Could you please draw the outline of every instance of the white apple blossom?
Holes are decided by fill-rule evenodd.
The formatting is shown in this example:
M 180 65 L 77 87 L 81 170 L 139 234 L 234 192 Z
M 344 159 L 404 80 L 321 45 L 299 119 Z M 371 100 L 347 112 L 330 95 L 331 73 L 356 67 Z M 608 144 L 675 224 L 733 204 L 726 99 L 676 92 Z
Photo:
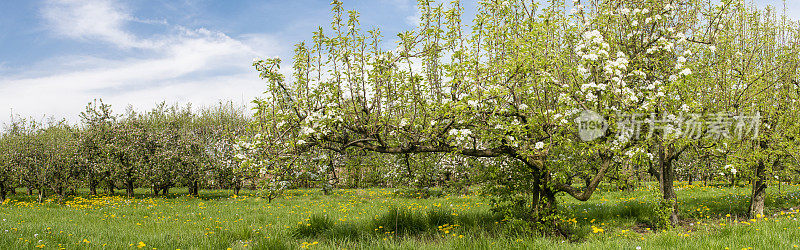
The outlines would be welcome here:
M 593 93 L 589 93 L 587 94 L 586 95 L 586 99 L 591 102 L 597 100 L 597 96 Z
M 400 127 L 404 127 L 408 126 L 408 120 L 407 118 L 403 118 L 403 120 L 402 118 L 399 124 Z
M 300 133 L 302 135 L 308 135 L 312 134 L 316 132 L 313 128 L 304 126 L 304 127 L 301 128 Z

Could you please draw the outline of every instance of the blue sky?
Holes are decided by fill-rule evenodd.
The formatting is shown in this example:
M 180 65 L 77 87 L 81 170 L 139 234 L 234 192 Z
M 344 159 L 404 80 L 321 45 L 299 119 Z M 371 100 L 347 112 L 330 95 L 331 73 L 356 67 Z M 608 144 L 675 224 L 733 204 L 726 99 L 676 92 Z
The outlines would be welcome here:
M 273 57 L 290 58 L 293 44 L 308 38 L 318 25 L 326 26 L 330 21 L 330 0 L 298 0 L 268 1 L 242 0 L 216 1 L 206 0 L 1 0 L 0 5 L 0 123 L 8 122 L 11 112 L 40 119 L 47 114 L 75 122 L 86 103 L 96 98 L 102 98 L 119 113 L 129 104 L 139 109 L 146 109 L 161 101 L 210 105 L 222 100 L 248 102 L 264 91 L 264 85 L 250 65 L 254 57 Z M 360 11 L 361 23 L 367 28 L 380 26 L 384 36 L 391 41 L 397 32 L 413 27 L 416 13 L 415 0 L 345 0 L 345 8 Z M 788 0 L 789 14 L 795 16 L 800 15 L 800 0 Z M 782 4 L 781 0 L 764 0 L 760 4 Z M 474 7 L 474 1 L 464 0 L 467 10 Z
M 253 58 L 274 57 L 290 58 L 293 44 L 310 37 L 317 26 L 330 24 L 330 1 L 299 0 L 285 1 L 222 1 L 188 0 L 181 1 L 151 0 L 122 1 L 116 0 L 57 0 L 53 1 L 3 0 L 0 4 L 0 122 L 8 122 L 11 112 L 40 119 L 46 114 L 76 122 L 77 115 L 90 100 L 101 97 L 121 113 L 129 103 L 138 109 L 148 108 L 161 101 L 210 105 L 222 100 L 248 102 L 265 90 L 263 82 L 251 67 Z M 399 31 L 412 27 L 412 20 L 416 13 L 415 2 L 408 0 L 379 0 L 375 1 L 347 1 L 344 8 L 359 10 L 362 14 L 361 23 L 367 27 L 380 26 L 386 37 L 391 38 Z

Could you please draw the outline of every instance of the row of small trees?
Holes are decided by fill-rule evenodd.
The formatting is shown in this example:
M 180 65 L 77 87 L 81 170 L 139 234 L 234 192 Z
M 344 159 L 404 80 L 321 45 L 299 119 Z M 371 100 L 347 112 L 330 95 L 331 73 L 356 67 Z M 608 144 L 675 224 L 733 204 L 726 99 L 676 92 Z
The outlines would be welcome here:
M 231 103 L 223 103 L 194 113 L 191 106 L 170 106 L 163 103 L 146 112 L 137 112 L 129 108 L 122 116 L 112 113 L 111 107 L 99 100 L 88 104 L 81 116 L 81 124 L 72 126 L 65 122 L 51 119 L 45 122 L 15 117 L 0 138 L 0 195 L 4 199 L 9 192 L 15 192 L 15 187 L 24 187 L 31 193 L 36 191 L 41 201 L 49 192 L 62 195 L 82 187 L 87 187 L 92 195 L 97 194 L 99 188 L 111 193 L 116 189 L 124 189 L 127 195 L 132 196 L 136 187 L 151 187 L 154 194 L 167 194 L 170 188 L 178 186 L 188 187 L 192 194 L 196 194 L 201 187 L 223 187 L 238 190 L 255 175 L 251 169 L 240 168 L 233 149 L 239 143 L 238 138 L 245 135 L 250 121 L 242 108 Z

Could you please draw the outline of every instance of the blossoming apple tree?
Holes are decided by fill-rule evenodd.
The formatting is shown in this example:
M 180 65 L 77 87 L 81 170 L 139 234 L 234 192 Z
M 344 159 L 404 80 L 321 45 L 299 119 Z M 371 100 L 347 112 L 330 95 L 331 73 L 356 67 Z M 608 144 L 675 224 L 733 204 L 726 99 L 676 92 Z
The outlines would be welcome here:
M 737 32 L 754 24 L 725 17 L 732 14 L 753 15 L 741 1 L 723 1 L 719 5 L 695 0 L 644 2 L 616 1 L 573 1 L 571 11 L 563 1 L 482 1 L 470 27 L 464 24 L 461 5 L 457 0 L 447 6 L 425 1 L 419 3 L 421 18 L 416 29 L 397 34 L 397 49 L 385 51 L 380 30 L 362 30 L 356 11 L 345 12 L 340 1 L 332 2 L 333 20 L 329 31 L 317 30 L 309 43 L 298 43 L 289 78 L 281 74 L 279 59 L 257 60 L 254 65 L 268 83 L 266 111 L 272 114 L 266 122 L 269 140 L 285 142 L 270 146 L 282 160 L 295 161 L 306 151 L 327 150 L 342 153 L 354 147 L 382 154 L 451 154 L 487 159 L 484 175 L 498 210 L 541 224 L 556 223 L 556 194 L 565 193 L 579 200 L 588 200 L 610 169 L 632 159 L 644 159 L 654 164 L 649 172 L 658 178 L 670 223 L 677 223 L 677 199 L 673 186 L 675 162 L 689 149 L 702 150 L 717 146 L 720 138 L 706 139 L 709 130 L 680 127 L 688 121 L 681 113 L 711 114 L 719 112 L 745 113 L 720 106 L 720 101 L 732 97 L 728 87 L 743 80 L 729 64 L 719 62 L 744 38 Z M 630 124 L 639 114 L 652 114 L 641 118 L 649 125 L 632 130 Z M 751 51 L 763 57 L 791 58 L 791 52 L 774 54 Z M 771 73 L 769 66 L 738 69 L 754 72 Z M 594 134 L 581 134 L 586 125 L 596 125 Z M 775 48 L 775 40 L 754 38 Z M 769 27 L 756 27 L 765 32 Z
M 340 2 L 334 0 L 331 32 L 316 31 L 311 42 L 298 44 L 289 81 L 279 72 L 280 60 L 258 60 L 254 64 L 268 82 L 273 111 L 278 115 L 268 121 L 287 127 L 281 138 L 291 142 L 279 146 L 287 152 L 297 153 L 312 150 L 344 151 L 354 147 L 385 154 L 441 153 L 496 159 L 487 170 L 495 179 L 489 190 L 498 196 L 497 206 L 506 211 L 523 211 L 531 221 L 552 222 L 548 215 L 555 211 L 556 193 L 562 192 L 580 200 L 588 200 L 608 169 L 620 163 L 622 154 L 636 145 L 631 134 L 617 128 L 618 112 L 657 110 L 689 95 L 687 81 L 693 72 L 687 58 L 691 54 L 685 34 L 695 27 L 691 24 L 676 25 L 680 16 L 697 16 L 699 5 L 658 3 L 626 4 L 620 2 L 577 4 L 571 14 L 557 1 L 547 4 L 525 1 L 479 2 L 479 11 L 470 30 L 462 20 L 462 8 L 457 1 L 447 7 L 420 1 L 421 20 L 417 29 L 398 34 L 398 47 L 388 52 L 381 47 L 382 35 L 378 30 L 362 31 L 356 11 L 345 12 Z M 608 128 L 600 139 L 583 141 L 576 132 L 580 124 L 574 119 L 588 109 L 608 119 Z M 581 179 L 585 182 L 573 187 L 573 179 Z

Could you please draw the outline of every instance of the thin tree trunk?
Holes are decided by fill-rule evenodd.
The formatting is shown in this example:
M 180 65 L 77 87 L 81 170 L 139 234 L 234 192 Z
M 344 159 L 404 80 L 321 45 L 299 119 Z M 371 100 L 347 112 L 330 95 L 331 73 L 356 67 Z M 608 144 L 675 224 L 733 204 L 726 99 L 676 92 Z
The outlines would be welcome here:
M 549 226 L 556 226 L 556 221 L 545 221 L 550 217 L 548 215 L 555 211 L 556 205 L 555 193 L 549 188 L 550 178 L 550 172 L 543 166 L 540 167 L 533 164 L 528 164 L 526 163 L 533 174 L 534 180 L 533 178 L 531 205 L 532 214 L 531 215 L 534 220 Z
M 40 203 L 42 202 L 45 195 L 45 188 L 41 188 L 41 186 L 38 190 L 38 202 Z
M 108 180 L 107 181 L 107 186 L 106 184 L 107 193 L 110 195 L 114 195 L 115 190 L 115 186 L 114 182 L 110 179 Z
M 191 186 L 190 189 L 191 194 L 197 196 L 199 193 L 199 182 L 196 180 L 192 180 L 190 186 Z
M 234 185 L 234 194 L 238 196 L 242 186 L 242 183 L 240 181 L 236 181 Z
M 97 195 L 97 189 L 100 184 L 102 180 L 97 180 L 94 175 L 95 174 L 91 174 L 91 176 L 89 176 L 89 183 L 90 195 Z
M 97 195 L 97 183 L 93 181 L 90 181 L 89 186 L 90 191 L 90 195 Z
M 758 215 L 763 215 L 764 207 L 764 202 L 766 194 L 767 185 L 766 176 L 766 170 L 765 165 L 763 160 L 759 160 L 758 165 L 757 163 L 755 174 L 756 180 L 752 184 L 752 190 L 750 202 L 749 215 L 751 218 L 755 218 Z
M 5 201 L 7 197 L 7 188 L 5 184 L 5 182 L 0 182 L 0 202 L 5 202 Z
M 668 203 L 672 208 L 672 212 L 669 216 L 669 220 L 673 228 L 678 222 L 678 210 L 677 197 L 674 188 L 673 184 L 674 178 L 674 171 L 672 163 L 672 157 L 666 155 L 665 148 L 663 145 L 659 145 L 659 163 L 661 168 L 660 175 L 660 187 L 663 197 L 664 201 Z
M 134 185 L 133 181 L 128 180 L 125 184 L 126 188 L 126 193 L 128 197 L 133 197 L 134 195 Z
M 97 188 L 97 182 L 95 179 L 94 173 L 90 170 L 87 177 L 88 181 L 88 186 L 90 190 L 90 195 L 96 195 L 97 193 L 96 186 Z

